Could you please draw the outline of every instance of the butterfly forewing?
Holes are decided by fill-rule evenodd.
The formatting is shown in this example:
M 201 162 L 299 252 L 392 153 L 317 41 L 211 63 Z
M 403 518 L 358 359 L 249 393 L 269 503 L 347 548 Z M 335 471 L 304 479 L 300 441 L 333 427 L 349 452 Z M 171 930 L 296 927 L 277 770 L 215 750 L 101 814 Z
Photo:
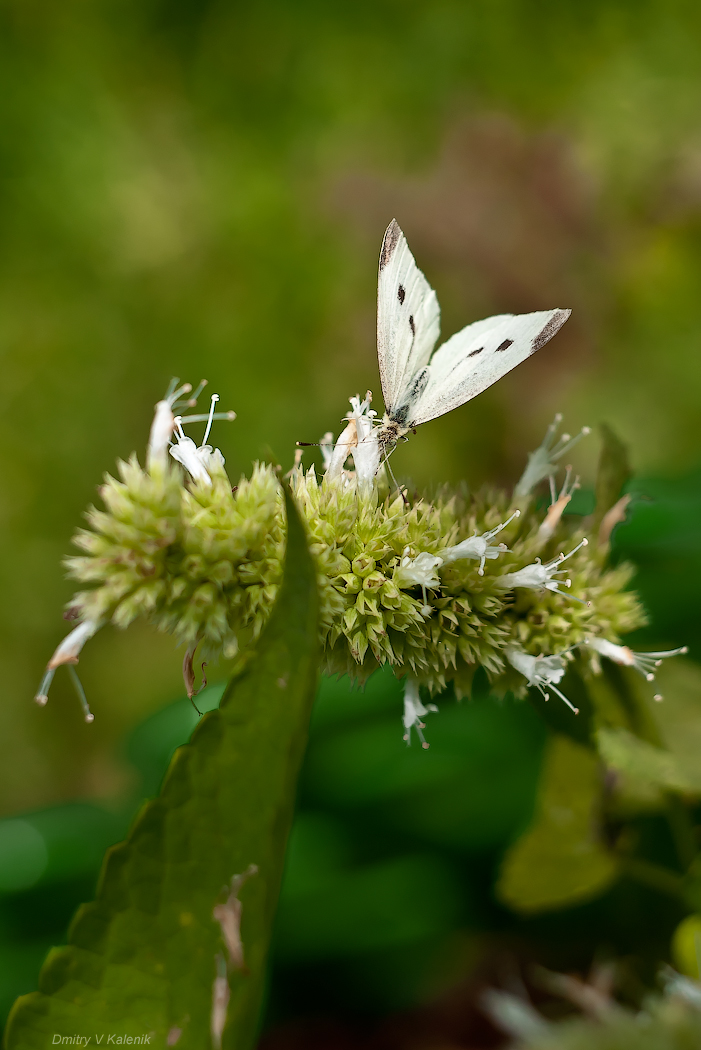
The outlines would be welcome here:
M 555 334 L 570 315 L 570 311 L 557 309 L 520 315 L 498 315 L 469 325 L 453 336 L 437 350 L 430 361 L 429 378 L 423 393 L 413 404 L 408 414 L 407 425 L 415 426 L 433 419 L 462 405 L 486 389 L 539 349 Z
M 378 311 L 377 328 L 378 358 L 385 408 L 390 415 L 400 402 L 413 377 L 428 361 L 439 334 L 440 326 L 440 309 L 435 293 L 416 264 L 403 233 L 394 219 L 386 231 L 380 255 L 378 279 Z

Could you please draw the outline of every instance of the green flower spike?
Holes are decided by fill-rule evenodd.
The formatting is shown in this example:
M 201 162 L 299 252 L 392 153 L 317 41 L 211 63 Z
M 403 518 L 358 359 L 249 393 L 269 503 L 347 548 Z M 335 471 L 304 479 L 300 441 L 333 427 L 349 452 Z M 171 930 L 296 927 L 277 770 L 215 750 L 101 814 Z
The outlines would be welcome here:
M 324 435 L 325 475 L 297 464 L 290 473 L 291 487 L 306 526 L 320 593 L 320 639 L 325 673 L 347 674 L 362 683 L 381 665 L 388 664 L 410 683 L 404 730 L 419 726 L 418 687 L 436 695 L 451 682 L 458 697 L 469 694 L 476 667 L 485 669 L 496 695 L 543 684 L 529 661 L 554 659 L 593 638 L 615 639 L 645 622 L 637 597 L 626 589 L 632 571 L 628 567 L 606 568 L 604 555 L 551 513 L 552 535 L 546 538 L 532 503 L 514 511 L 510 494 L 485 490 L 470 497 L 445 491 L 432 500 L 391 490 L 380 466 L 375 418 L 370 398 L 353 398 L 339 441 Z M 286 539 L 281 488 L 274 468 L 260 463 L 232 489 L 221 454 L 207 444 L 213 420 L 227 414 L 215 413 L 216 396 L 207 415 L 177 417 L 183 389 L 172 383 L 172 392 L 158 405 L 145 470 L 133 456 L 100 490 L 105 509 L 88 511 L 88 525 L 75 539 L 81 554 L 68 560 L 69 573 L 83 585 L 70 607 L 82 622 L 58 649 L 39 694 L 43 699 L 62 652 L 70 653 L 107 622 L 122 628 L 142 616 L 186 646 L 186 667 L 191 673 L 195 652 L 232 659 L 258 638 L 269 616 L 280 583 Z M 198 446 L 183 433 L 184 424 L 206 420 L 203 442 Z M 569 572 L 564 590 L 561 565 L 567 559 Z M 170 426 L 169 438 L 163 455 L 163 435 Z M 546 675 L 550 690 L 560 680 Z
M 575 711 L 559 687 L 567 662 L 575 672 L 586 668 L 573 654 L 583 646 L 591 659 L 630 652 L 617 639 L 646 622 L 637 597 L 627 587 L 633 571 L 629 566 L 607 567 L 605 552 L 588 544 L 588 537 L 573 532 L 561 514 L 578 482 L 568 467 L 559 496 L 552 480 L 558 458 L 573 442 L 565 437 L 553 444 L 555 424 L 528 464 L 532 480 L 552 479 L 551 505 L 543 522 L 529 499 L 514 511 L 513 500 L 525 490 L 523 478 L 514 495 L 488 490 L 470 496 L 445 491 L 432 500 L 389 487 L 381 461 L 376 418 L 369 395 L 354 398 L 339 440 L 326 433 L 322 445 L 325 474 L 301 467 L 301 449 L 288 478 L 305 526 L 317 575 L 320 604 L 319 629 L 323 671 L 365 682 L 377 668 L 388 663 L 406 682 L 404 725 L 407 742 L 414 728 L 425 747 L 423 716 L 433 708 L 421 703 L 419 688 L 434 696 L 451 683 L 458 698 L 469 694 L 475 669 L 484 668 L 494 694 L 524 696 L 530 686 L 558 696 Z M 56 667 L 68 662 L 71 672 L 84 642 L 107 622 L 122 628 L 141 616 L 185 645 L 184 675 L 189 696 L 194 696 L 194 656 L 232 659 L 255 643 L 268 619 L 281 581 L 286 527 L 280 484 L 275 469 L 260 463 L 232 489 L 221 453 L 207 444 L 214 419 L 233 417 L 233 413 L 215 413 L 216 394 L 206 415 L 178 416 L 189 388 L 174 381 L 156 411 L 144 470 L 135 457 L 118 465 L 119 479 L 107 477 L 101 491 L 104 509 L 88 511 L 88 527 L 75 537 L 82 554 L 68 560 L 69 573 L 83 585 L 70 606 L 80 622 L 52 657 L 37 698 L 43 704 Z M 200 446 L 184 433 L 184 424 L 207 422 Z M 75 681 L 87 718 L 92 718 L 76 675 Z M 644 655 L 630 665 L 646 668 Z M 650 654 L 653 663 L 667 654 Z

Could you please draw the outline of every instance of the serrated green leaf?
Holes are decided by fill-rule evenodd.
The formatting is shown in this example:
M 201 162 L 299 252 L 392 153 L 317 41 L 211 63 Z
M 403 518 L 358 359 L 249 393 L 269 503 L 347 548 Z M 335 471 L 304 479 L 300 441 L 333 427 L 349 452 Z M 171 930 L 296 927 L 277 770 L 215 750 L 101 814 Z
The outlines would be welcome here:
M 6 1029 L 6 1050 L 43 1050 L 57 1036 L 89 1036 L 107 1046 L 110 1036 L 150 1037 L 149 1046 L 195 1050 L 210 1046 L 210 1019 L 218 956 L 228 955 L 213 909 L 227 898 L 223 887 L 254 863 L 259 869 L 240 890 L 245 968 L 229 967 L 230 999 L 222 1046 L 245 1050 L 254 1039 L 273 915 L 277 901 L 298 776 L 317 679 L 317 600 L 314 571 L 302 525 L 287 492 L 288 542 L 284 582 L 273 615 L 254 656 L 226 691 L 219 708 L 202 717 L 189 743 L 176 751 L 158 798 L 145 804 L 125 841 L 107 852 L 95 902 L 80 907 L 71 927 L 68 946 L 52 950 L 41 971 L 39 991 L 17 1000 Z
M 616 863 L 596 838 L 596 820 L 601 788 L 599 764 L 595 754 L 564 736 L 554 735 L 549 743 L 542 771 L 534 821 L 525 833 L 505 854 L 497 886 L 497 896 L 513 910 L 524 913 L 534 913 L 578 904 L 603 892 L 616 876 Z
M 632 475 L 627 447 L 607 424 L 602 423 L 600 427 L 602 443 L 598 466 L 595 492 L 596 500 L 595 509 L 592 521 L 595 528 L 599 526 L 605 514 L 612 509 L 621 496 L 623 487 Z

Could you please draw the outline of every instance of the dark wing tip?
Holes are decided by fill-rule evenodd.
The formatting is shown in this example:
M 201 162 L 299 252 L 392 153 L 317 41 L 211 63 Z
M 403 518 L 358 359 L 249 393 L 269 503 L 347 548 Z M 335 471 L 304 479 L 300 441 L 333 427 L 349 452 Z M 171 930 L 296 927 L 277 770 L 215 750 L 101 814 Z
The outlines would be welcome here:
M 393 219 L 389 225 L 385 233 L 380 254 L 379 267 L 381 272 L 389 262 L 400 239 L 403 235 L 396 219 Z
M 534 339 L 532 345 L 532 352 L 539 350 L 543 346 L 553 337 L 567 320 L 571 314 L 571 310 L 567 309 L 559 309 L 554 312 L 552 316 L 541 331 Z

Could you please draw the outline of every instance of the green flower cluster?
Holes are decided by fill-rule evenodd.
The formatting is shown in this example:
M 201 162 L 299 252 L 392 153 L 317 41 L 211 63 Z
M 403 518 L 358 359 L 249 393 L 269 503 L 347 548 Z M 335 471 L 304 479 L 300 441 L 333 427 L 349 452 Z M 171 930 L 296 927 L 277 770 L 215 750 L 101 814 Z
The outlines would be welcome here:
M 345 673 L 362 681 L 385 662 L 436 694 L 452 681 L 458 695 L 468 694 L 475 669 L 483 666 L 497 690 L 525 694 L 529 682 L 505 657 L 510 647 L 532 656 L 565 653 L 595 636 L 613 641 L 645 622 L 636 594 L 626 589 L 633 571 L 629 566 L 607 568 L 605 549 L 583 546 L 566 562 L 571 588 L 565 594 L 545 587 L 511 587 L 508 576 L 541 559 L 545 565 L 576 545 L 584 534 L 559 517 L 549 536 L 543 536 L 542 519 L 531 501 L 520 499 L 521 514 L 498 534 L 503 548 L 487 559 L 482 573 L 477 556 L 450 558 L 460 541 L 492 531 L 509 517 L 515 502 L 504 492 L 486 491 L 473 495 L 443 493 L 433 500 L 391 491 L 382 480 L 361 491 L 348 472 L 330 479 L 296 468 L 290 476 L 291 487 L 308 529 L 311 550 L 317 566 L 321 609 L 320 633 L 327 673 Z M 71 603 L 80 621 L 124 627 L 141 615 L 193 650 L 233 657 L 258 637 L 270 613 L 282 574 L 286 533 L 279 476 L 271 466 L 257 465 L 233 490 L 221 464 L 210 464 L 210 478 L 188 481 L 174 464 L 155 463 L 146 471 L 134 458 L 119 465 L 119 480 L 108 476 L 100 491 L 106 509 L 88 511 L 89 526 L 75 537 L 82 554 L 67 561 L 71 575 L 86 586 Z M 423 555 L 432 568 L 428 575 L 415 571 Z
M 260 634 L 276 596 L 284 555 L 284 527 L 280 483 L 270 467 L 255 466 L 250 480 L 244 479 L 234 491 L 223 471 L 213 475 L 212 483 L 196 482 L 184 486 L 181 471 L 173 465 L 143 470 L 134 455 L 129 462 L 117 464 L 121 481 L 108 476 L 100 491 L 106 510 L 89 509 L 87 516 L 90 528 L 78 531 L 74 542 L 85 553 L 67 560 L 70 576 L 93 586 L 77 594 L 71 605 L 80 620 L 125 627 L 141 615 L 191 648 L 201 642 L 206 653 L 218 652 L 230 659 Z

